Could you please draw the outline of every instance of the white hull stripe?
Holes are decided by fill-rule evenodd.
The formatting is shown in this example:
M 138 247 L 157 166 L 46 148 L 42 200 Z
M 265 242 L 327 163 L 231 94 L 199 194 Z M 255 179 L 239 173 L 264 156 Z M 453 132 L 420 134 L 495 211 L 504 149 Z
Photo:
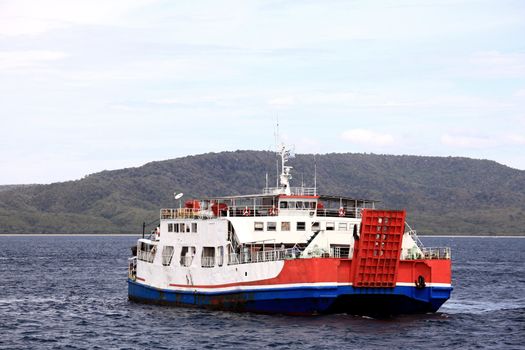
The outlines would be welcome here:
M 214 293 L 227 292 L 237 292 L 259 290 L 261 291 L 266 290 L 285 289 L 292 288 L 334 288 L 346 286 L 352 286 L 352 283 L 343 283 L 320 282 L 316 283 L 307 283 L 285 284 L 257 285 L 240 285 L 225 287 L 194 287 L 190 286 L 186 287 L 176 286 L 178 287 L 170 286 L 164 288 L 171 291 L 192 292 Z M 440 283 L 426 283 L 426 287 L 441 287 L 450 288 L 452 284 Z M 415 283 L 409 283 L 401 282 L 396 284 L 396 286 L 403 287 L 415 287 Z
M 426 286 L 431 287 L 451 287 L 451 284 L 449 283 L 426 283 Z M 395 284 L 397 285 L 395 286 L 405 286 L 414 287 L 415 285 L 415 283 L 399 282 Z

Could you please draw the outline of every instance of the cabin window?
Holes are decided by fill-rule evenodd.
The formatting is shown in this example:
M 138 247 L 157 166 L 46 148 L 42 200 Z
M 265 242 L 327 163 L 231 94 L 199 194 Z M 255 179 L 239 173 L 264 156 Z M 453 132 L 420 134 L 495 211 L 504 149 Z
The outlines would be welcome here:
M 290 222 L 281 222 L 281 231 L 290 231 Z
M 267 225 L 267 231 L 276 231 L 276 222 L 268 222 Z
M 180 223 L 179 226 L 180 232 L 184 232 L 186 231 L 186 227 L 185 223 Z
M 312 231 L 319 231 L 320 229 L 320 223 L 318 222 L 312 222 Z
M 191 265 L 195 254 L 195 247 L 191 246 L 184 246 L 181 248 L 181 252 L 180 265 L 183 266 L 187 267 Z
M 173 223 L 169 223 L 168 226 L 168 232 L 173 232 Z
M 329 231 L 335 230 L 335 223 L 333 222 L 327 222 L 326 225 L 326 230 Z
M 163 247 L 162 256 L 162 265 L 166 266 L 170 266 L 174 251 L 174 247 L 172 246 L 165 246 Z
M 305 231 L 305 222 L 297 222 L 296 227 L 297 231 Z
M 264 226 L 263 222 L 255 222 L 254 225 L 254 230 L 257 231 L 263 231 L 264 227 Z
M 214 267 L 215 263 L 215 247 L 203 247 L 201 257 L 201 266 L 204 267 L 209 268 Z
M 199 232 L 197 230 L 197 223 L 195 222 L 191 224 L 192 228 L 192 232 L 195 233 Z
M 191 232 L 190 228 L 190 224 L 189 223 L 185 225 L 186 229 L 186 232 L 189 233 Z
M 174 226 L 173 229 L 174 227 L 174 232 L 179 232 L 179 225 L 180 224 L 176 223 L 172 225 Z
M 144 242 L 140 242 L 138 245 L 137 258 L 139 260 L 151 263 L 153 262 L 156 252 L 156 245 L 150 244 Z
M 219 246 L 218 248 L 217 246 L 217 252 L 218 262 L 217 262 L 219 267 L 223 265 L 224 259 L 224 248 L 223 246 Z
M 341 231 L 347 231 L 347 223 L 343 223 L 341 222 L 339 223 L 338 224 L 338 230 Z
M 280 204 L 280 208 L 283 209 L 287 209 L 288 207 L 288 202 L 286 201 L 281 201 Z

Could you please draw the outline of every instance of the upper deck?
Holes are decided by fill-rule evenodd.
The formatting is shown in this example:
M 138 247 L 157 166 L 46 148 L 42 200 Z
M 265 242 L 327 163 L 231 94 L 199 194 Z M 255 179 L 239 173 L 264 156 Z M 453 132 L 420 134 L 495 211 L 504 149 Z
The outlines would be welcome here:
M 375 209 L 376 201 L 337 196 L 322 196 L 310 194 L 310 191 L 292 191 L 293 194 L 269 194 L 238 196 L 218 197 L 199 200 L 193 199 L 185 202 L 184 207 L 174 208 L 164 208 L 159 211 L 161 220 L 172 219 L 199 218 L 203 219 L 221 217 L 250 217 L 273 216 L 292 216 L 360 218 L 362 209 Z

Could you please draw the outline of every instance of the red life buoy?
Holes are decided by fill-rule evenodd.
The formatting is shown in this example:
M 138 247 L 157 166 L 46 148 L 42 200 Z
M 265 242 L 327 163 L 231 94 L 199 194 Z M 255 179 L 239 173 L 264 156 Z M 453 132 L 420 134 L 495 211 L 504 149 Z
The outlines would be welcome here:
M 274 216 L 278 214 L 278 207 L 277 209 L 274 205 L 273 207 L 269 209 L 269 215 Z
M 246 216 L 250 216 L 251 211 L 249 210 L 251 209 L 246 206 L 243 211 L 243 215 Z
M 339 216 L 342 217 L 346 216 L 346 210 L 342 207 L 340 207 L 339 210 Z

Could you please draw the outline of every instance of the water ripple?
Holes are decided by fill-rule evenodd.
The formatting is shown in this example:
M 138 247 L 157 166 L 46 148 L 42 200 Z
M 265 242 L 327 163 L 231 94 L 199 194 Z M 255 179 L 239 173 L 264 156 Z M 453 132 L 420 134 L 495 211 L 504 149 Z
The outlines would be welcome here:
M 249 348 L 276 349 L 401 348 L 420 349 L 433 347 L 470 348 L 522 348 L 525 325 L 525 284 L 521 253 L 525 247 L 525 239 L 492 239 L 488 245 L 487 240 L 472 238 L 424 238 L 424 243 L 430 246 L 452 245 L 454 255 L 453 276 L 455 289 L 451 298 L 437 314 L 399 316 L 393 319 L 382 320 L 345 314 L 309 317 L 273 316 L 154 306 L 132 303 L 127 300 L 126 261 L 133 239 L 128 237 L 0 237 L 0 242 L 4 248 L 0 253 L 0 271 L 3 277 L 0 300 L 0 349 L 218 349 L 242 349 Z

